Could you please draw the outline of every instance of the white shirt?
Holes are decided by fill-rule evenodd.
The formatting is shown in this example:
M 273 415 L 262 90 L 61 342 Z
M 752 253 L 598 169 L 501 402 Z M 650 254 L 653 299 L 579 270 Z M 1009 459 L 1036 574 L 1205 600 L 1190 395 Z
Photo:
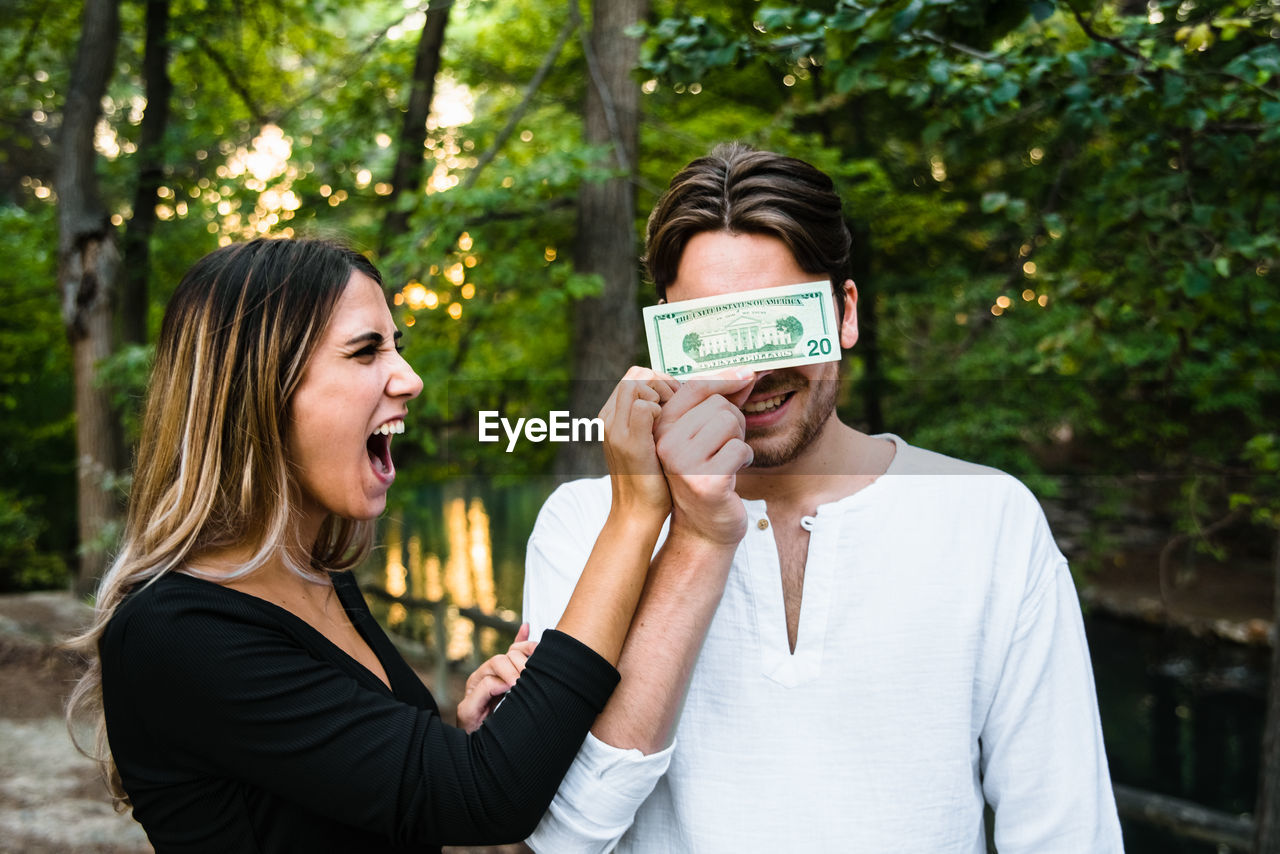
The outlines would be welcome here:
M 885 436 L 898 446 L 894 462 L 871 486 L 819 508 L 802 523 L 811 531 L 795 652 L 789 651 L 778 555 L 765 501 L 747 501 L 748 526 L 694 670 L 672 747 L 651 756 L 611 747 L 590 735 L 529 845 L 540 854 L 616 850 L 626 852 L 822 851 L 984 854 L 983 800 L 996 810 L 995 840 L 1001 854 L 1107 854 L 1122 850 L 1081 615 L 1069 571 L 1032 493 L 1009 475 L 908 446 L 896 436 Z M 559 620 L 610 506 L 610 482 L 605 478 L 563 485 L 545 502 L 528 545 L 523 613 L 536 636 Z

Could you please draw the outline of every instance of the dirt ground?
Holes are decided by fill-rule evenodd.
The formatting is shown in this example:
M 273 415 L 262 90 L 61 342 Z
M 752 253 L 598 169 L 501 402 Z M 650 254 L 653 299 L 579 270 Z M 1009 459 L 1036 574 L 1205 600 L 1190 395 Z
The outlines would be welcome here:
M 140 826 L 128 816 L 115 813 L 93 764 L 73 748 L 62 718 L 61 707 L 79 672 L 75 658 L 57 648 L 57 643 L 88 622 L 89 608 L 64 593 L 32 593 L 0 596 L 0 852 L 20 854 L 139 854 L 152 851 Z M 1107 583 L 1090 583 L 1081 593 L 1086 606 L 1144 621 L 1173 622 L 1196 634 L 1211 635 L 1251 644 L 1266 644 L 1273 611 L 1271 578 L 1256 568 L 1232 570 L 1221 566 L 1203 567 L 1193 574 L 1182 571 L 1170 574 L 1166 608 L 1151 555 L 1136 553 L 1123 556 L 1097 577 Z M 516 848 L 499 849 L 453 849 L 452 854 L 514 852 Z M 460 675 L 451 696 L 462 696 Z
M 88 608 L 62 593 L 35 593 L 0 597 L 0 850 L 17 854 L 61 854 L 66 851 L 87 854 L 135 854 L 152 851 L 139 824 L 115 812 L 93 764 L 74 749 L 61 715 L 61 705 L 79 673 L 74 657 L 57 650 L 55 643 L 88 620 Z M 80 735 L 86 744 L 92 741 L 91 732 Z

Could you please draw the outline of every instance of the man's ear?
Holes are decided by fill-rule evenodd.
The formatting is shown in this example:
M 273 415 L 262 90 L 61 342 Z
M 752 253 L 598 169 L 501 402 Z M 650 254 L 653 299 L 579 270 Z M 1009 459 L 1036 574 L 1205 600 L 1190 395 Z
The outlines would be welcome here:
M 843 318 L 840 325 L 840 344 L 843 349 L 851 349 L 856 343 L 858 338 L 857 307 L 857 291 L 855 283 L 851 278 L 844 282 L 842 289 L 843 309 Z

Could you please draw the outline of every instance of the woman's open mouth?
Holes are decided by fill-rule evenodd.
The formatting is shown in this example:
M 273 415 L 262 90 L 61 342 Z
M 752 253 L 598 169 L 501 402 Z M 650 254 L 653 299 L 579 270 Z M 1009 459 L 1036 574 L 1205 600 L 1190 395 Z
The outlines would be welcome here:
M 391 442 L 391 437 L 404 432 L 404 420 L 396 419 L 382 425 L 370 435 L 366 442 L 366 447 L 371 466 L 380 479 L 388 482 L 394 478 L 395 471 L 390 452 Z

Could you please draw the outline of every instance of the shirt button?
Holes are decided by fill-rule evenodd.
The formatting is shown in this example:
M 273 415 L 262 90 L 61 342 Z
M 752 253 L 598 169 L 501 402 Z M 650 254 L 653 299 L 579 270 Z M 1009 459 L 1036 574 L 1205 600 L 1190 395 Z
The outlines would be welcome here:
M 767 518 L 762 518 L 757 521 L 757 528 L 762 531 L 767 529 L 769 526 L 769 522 Z

